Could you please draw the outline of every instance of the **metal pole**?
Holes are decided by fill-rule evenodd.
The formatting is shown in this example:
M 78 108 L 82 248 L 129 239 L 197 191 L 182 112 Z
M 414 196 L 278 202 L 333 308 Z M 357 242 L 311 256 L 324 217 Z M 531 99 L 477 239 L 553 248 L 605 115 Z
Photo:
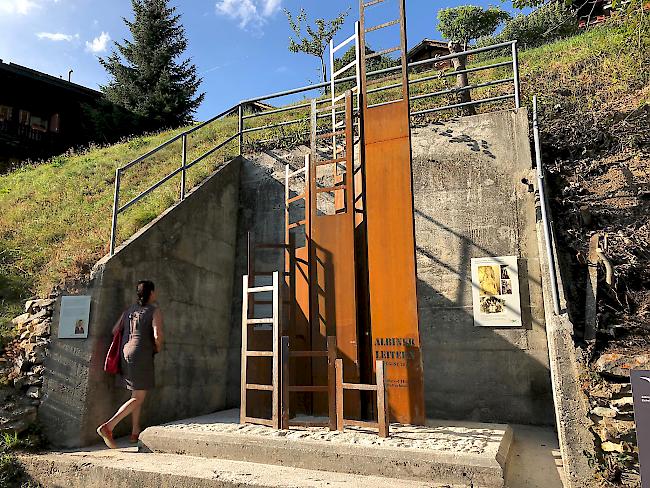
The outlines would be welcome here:
M 512 54 L 513 72 L 514 88 L 515 104 L 515 108 L 518 109 L 521 107 L 520 102 L 520 87 L 519 70 L 518 61 L 517 42 L 516 40 L 512 42 Z
M 542 165 L 541 150 L 537 112 L 537 97 L 533 95 L 533 126 L 535 149 L 537 172 L 538 188 L 546 248 L 548 263 L 549 261 L 549 270 L 554 311 L 555 315 L 559 315 L 560 311 L 560 305 L 556 269 L 555 259 L 553 251 L 553 243 L 551 239 L 551 231 L 548 218 L 545 189 L 544 174 Z
M 243 106 L 241 102 L 238 107 L 238 113 L 239 121 L 238 125 L 239 141 L 239 156 L 241 156 L 243 151 L 243 138 L 244 132 L 243 134 L 244 127 L 243 110 Z
M 113 256 L 115 251 L 115 247 L 117 235 L 117 223 L 119 204 L 119 198 L 120 184 L 121 172 L 120 168 L 117 167 L 115 177 L 115 184 L 113 206 L 112 225 L 111 230 L 110 251 L 110 255 Z
M 186 174 L 187 152 L 187 135 L 183 133 L 182 140 L 182 162 L 181 179 L 180 200 L 183 201 L 186 193 Z

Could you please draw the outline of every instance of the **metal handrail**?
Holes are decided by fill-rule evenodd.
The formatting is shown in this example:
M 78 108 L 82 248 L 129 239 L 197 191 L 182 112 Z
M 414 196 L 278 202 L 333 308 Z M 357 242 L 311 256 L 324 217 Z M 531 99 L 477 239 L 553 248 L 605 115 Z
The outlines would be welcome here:
M 302 104 L 274 109 L 253 114 L 244 115 L 244 107 L 251 103 L 298 94 L 354 81 L 359 82 L 359 73 L 355 75 L 315 84 L 243 100 L 237 104 L 205 121 L 179 133 L 141 156 L 116 169 L 110 247 L 110 255 L 114 255 L 117 236 L 117 223 L 118 215 L 177 175 L 181 174 L 180 201 L 184 200 L 186 193 L 186 174 L 187 170 L 236 139 L 239 139 L 239 154 L 242 154 L 245 133 L 297 124 L 308 120 L 309 116 L 278 123 L 246 128 L 245 121 L 251 119 L 268 115 L 307 108 L 309 104 Z M 493 64 L 444 73 L 438 75 L 408 81 L 410 85 L 434 79 L 495 68 L 509 65 L 513 65 L 513 77 L 462 88 L 457 88 L 429 94 L 418 95 L 414 100 L 450 93 L 513 81 L 514 93 L 512 94 L 409 113 L 412 116 L 514 98 L 516 108 L 520 108 L 520 95 L 517 50 L 517 40 L 415 62 L 407 64 L 407 71 L 416 67 L 465 56 L 500 49 L 511 45 L 512 50 L 512 60 Z M 129 169 L 178 140 L 182 140 L 181 165 L 125 204 L 120 207 L 119 200 L 122 174 Z M 187 163 L 187 137 L 193 133 L 223 117 L 234 113 L 238 115 L 238 127 L 237 132 L 189 163 Z M 399 65 L 366 73 L 368 78 L 401 70 L 403 66 Z M 368 93 L 375 93 L 395 88 L 395 84 L 368 90 Z M 355 34 L 338 46 L 333 51 L 351 42 L 359 36 L 357 23 Z M 316 103 L 332 102 L 326 99 Z M 325 115 L 317 118 L 329 117 Z

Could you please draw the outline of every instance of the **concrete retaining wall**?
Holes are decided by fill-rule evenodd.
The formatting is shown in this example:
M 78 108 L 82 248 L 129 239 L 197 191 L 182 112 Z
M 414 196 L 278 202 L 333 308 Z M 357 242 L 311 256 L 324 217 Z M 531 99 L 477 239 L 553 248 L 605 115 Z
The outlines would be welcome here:
M 446 123 L 413 130 L 413 157 L 419 316 L 424 365 L 427 417 L 437 418 L 532 424 L 553 424 L 553 408 L 535 221 L 534 195 L 521 178 L 533 178 L 526 110 L 507 111 L 462 118 Z M 523 328 L 474 327 L 472 309 L 471 258 L 510 255 L 518 256 Z
M 226 407 L 227 356 L 231 327 L 230 317 L 234 270 L 240 172 L 240 160 L 236 159 L 225 165 L 177 205 L 171 208 L 119 248 L 113 257 L 105 257 L 96 266 L 88 289 L 75 291 L 92 296 L 89 336 L 86 340 L 57 340 L 59 314 L 57 304 L 44 386 L 45 397 L 39 413 L 48 438 L 57 446 L 71 447 L 98 442 L 95 427 L 111 416 L 129 394 L 116 386 L 114 379 L 103 372 L 103 362 L 111 339 L 110 331 L 123 310 L 134 302 L 137 280 L 149 279 L 155 282 L 164 319 L 165 348 L 156 358 L 156 387 L 147 399 L 143 412 L 143 426 L 209 413 Z M 122 433 L 131 427 L 128 421 L 121 425 Z
M 520 180 L 533 177 L 526 110 L 515 113 L 508 111 L 463 118 L 444 124 L 413 130 L 414 188 L 420 324 L 423 348 L 427 417 L 432 418 L 539 424 L 552 424 L 554 419 L 535 224 L 534 194 Z M 233 297 L 228 406 L 235 407 L 239 404 L 241 312 L 241 277 L 246 271 L 246 234 L 251 230 L 260 242 L 283 242 L 283 183 L 285 158 L 289 157 L 295 169 L 301 166 L 304 149 L 293 154 L 264 154 L 243 162 L 235 289 Z M 478 328 L 473 326 L 470 267 L 471 257 L 515 255 L 519 257 L 523 320 L 522 328 Z M 258 268 L 283 269 L 281 255 L 260 256 Z

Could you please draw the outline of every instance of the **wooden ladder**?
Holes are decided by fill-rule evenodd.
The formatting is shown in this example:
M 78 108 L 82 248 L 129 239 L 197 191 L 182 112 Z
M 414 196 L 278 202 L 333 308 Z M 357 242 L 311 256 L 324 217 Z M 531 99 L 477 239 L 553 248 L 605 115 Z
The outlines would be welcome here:
M 335 360 L 337 360 L 336 337 L 332 336 L 327 336 L 327 350 L 321 351 L 306 351 L 290 350 L 289 336 L 282 336 L 281 361 L 282 366 L 281 379 L 282 391 L 281 400 L 282 428 L 287 430 L 291 426 L 314 427 L 328 427 L 332 431 L 336 430 L 337 425 L 336 420 Z M 328 395 L 328 422 L 311 420 L 305 421 L 290 419 L 289 413 L 290 405 L 290 396 L 291 392 L 312 393 L 324 393 Z M 327 358 L 328 376 L 327 385 L 290 385 L 289 374 L 289 363 L 291 358 Z
M 343 363 L 342 359 L 336 359 L 336 409 L 337 431 L 343 431 L 345 426 L 353 426 L 365 428 L 377 428 L 380 437 L 389 437 L 389 420 L 388 405 L 386 397 L 386 380 L 384 372 L 384 362 L 380 360 L 376 361 L 376 385 L 369 384 L 347 383 L 343 381 Z M 344 406 L 343 402 L 345 390 L 362 391 L 375 391 L 377 394 L 377 422 L 367 421 L 350 420 L 344 418 Z
M 280 389 L 279 353 L 280 331 L 280 299 L 279 274 L 276 270 L 272 276 L 272 285 L 267 286 L 249 287 L 249 275 L 244 275 L 243 282 L 242 320 L 241 394 L 240 423 L 260 424 L 280 429 L 279 397 Z M 261 391 L 270 391 L 272 396 L 272 410 L 271 419 L 254 417 L 248 414 L 247 403 L 247 392 L 252 390 Z M 272 362 L 272 384 L 255 384 L 247 382 L 248 359 L 255 357 L 271 358 Z M 249 328 L 258 324 L 271 324 L 272 328 L 268 332 L 272 333 L 272 351 L 248 350 L 248 340 Z M 272 292 L 272 317 L 264 318 L 249 318 L 249 297 L 255 293 Z

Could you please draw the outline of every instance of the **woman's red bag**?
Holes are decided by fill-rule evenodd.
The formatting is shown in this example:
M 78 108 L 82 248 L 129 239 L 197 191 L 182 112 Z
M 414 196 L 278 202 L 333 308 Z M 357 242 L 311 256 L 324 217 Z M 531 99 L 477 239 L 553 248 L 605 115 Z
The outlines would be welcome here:
M 114 333 L 113 339 L 107 354 L 105 361 L 104 369 L 106 373 L 113 374 L 121 374 L 120 361 L 120 353 L 122 334 L 122 328 L 121 326 L 115 334 Z

